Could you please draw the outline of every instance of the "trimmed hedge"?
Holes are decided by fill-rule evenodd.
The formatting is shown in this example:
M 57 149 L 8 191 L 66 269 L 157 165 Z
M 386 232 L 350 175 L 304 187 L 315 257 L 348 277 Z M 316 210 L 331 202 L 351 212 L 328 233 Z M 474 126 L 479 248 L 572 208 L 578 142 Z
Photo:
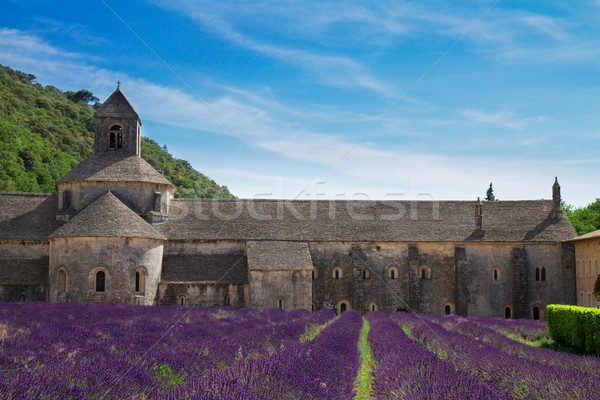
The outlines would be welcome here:
M 565 305 L 547 305 L 547 326 L 552 339 L 559 343 L 574 347 L 585 352 L 600 355 L 600 309 Z

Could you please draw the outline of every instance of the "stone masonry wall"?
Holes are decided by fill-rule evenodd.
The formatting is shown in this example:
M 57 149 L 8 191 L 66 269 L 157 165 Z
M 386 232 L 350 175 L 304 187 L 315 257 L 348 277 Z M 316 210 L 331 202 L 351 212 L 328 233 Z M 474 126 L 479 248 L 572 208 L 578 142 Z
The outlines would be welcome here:
M 143 239 L 111 238 L 58 238 L 50 240 L 50 301 L 74 301 L 155 304 L 158 285 L 160 277 L 163 252 L 163 241 Z M 135 273 L 138 268 L 142 268 L 145 273 L 145 291 L 142 296 L 135 293 Z M 95 272 L 100 269 L 104 270 L 106 274 L 105 292 L 95 292 Z M 58 294 L 58 272 L 61 268 L 65 270 L 67 275 L 67 293 Z

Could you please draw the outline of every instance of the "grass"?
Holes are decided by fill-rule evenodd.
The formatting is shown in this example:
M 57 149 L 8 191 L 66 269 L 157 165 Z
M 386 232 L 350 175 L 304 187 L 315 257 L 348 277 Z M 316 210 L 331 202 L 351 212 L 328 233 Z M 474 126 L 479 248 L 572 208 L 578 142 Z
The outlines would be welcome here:
M 372 351 L 368 341 L 368 334 L 370 327 L 368 321 L 363 316 L 363 325 L 358 343 L 359 353 L 360 351 L 361 364 L 355 384 L 357 394 L 356 397 L 357 400 L 371 400 L 372 371 L 374 366 L 374 361 Z
M 304 342 L 313 340 L 324 328 L 331 324 L 334 320 L 335 319 L 333 319 L 321 325 L 317 324 L 312 324 L 308 327 L 307 328 L 305 332 L 300 338 L 300 342 Z

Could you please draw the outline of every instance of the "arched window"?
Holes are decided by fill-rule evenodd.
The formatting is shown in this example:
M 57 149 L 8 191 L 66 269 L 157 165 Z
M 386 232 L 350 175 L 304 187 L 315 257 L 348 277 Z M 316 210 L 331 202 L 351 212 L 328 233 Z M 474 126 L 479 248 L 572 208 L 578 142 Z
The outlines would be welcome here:
M 121 126 L 117 124 L 115 124 L 110 127 L 109 134 L 109 147 L 113 149 L 116 148 L 122 148 L 123 146 L 123 130 Z
M 444 305 L 444 314 L 447 315 L 454 314 L 454 304 L 449 302 Z
M 145 272 L 144 270 L 140 268 L 140 269 L 136 270 L 135 277 L 135 291 L 136 295 L 144 295 L 145 293 Z
M 504 306 L 504 318 L 509 319 L 513 318 L 512 317 L 512 306 L 509 304 L 508 304 Z
M 502 271 L 501 267 L 497 266 L 494 266 L 492 269 L 492 277 L 494 281 L 497 281 L 502 280 Z
M 425 265 L 421 267 L 420 270 L 421 279 L 425 279 L 430 280 L 432 277 L 431 267 Z
M 536 281 L 540 281 L 540 270 L 541 269 L 537 268 L 535 270 L 535 279 Z
M 378 311 L 378 307 L 376 303 L 377 302 L 372 301 L 369 306 L 369 311 Z
M 399 275 L 398 273 L 398 269 L 396 266 L 392 266 L 388 268 L 388 278 L 392 280 L 397 279 L 398 279 Z
M 546 270 L 544 266 L 541 271 L 541 281 L 546 281 Z
M 58 293 L 61 294 L 66 293 L 67 289 L 67 277 L 66 272 L 63 268 L 58 271 Z
M 228 293 L 225 297 L 225 304 L 226 306 L 230 306 L 231 304 L 231 297 Z
M 187 304 L 186 296 L 182 294 L 183 295 L 179 295 L 179 299 L 178 304 L 182 306 L 186 306 Z
M 106 275 L 105 277 L 105 272 L 101 270 L 100 270 L 96 272 L 95 277 L 95 291 L 98 292 L 105 292 L 105 281 Z
M 370 277 L 370 272 L 367 268 L 363 268 L 365 269 L 362 269 L 362 279 L 365 280 L 369 279 Z
M 534 320 L 539 320 L 540 318 L 540 306 L 536 305 L 534 305 L 532 309 L 532 316 Z
M 338 306 L 337 309 L 339 310 L 339 314 L 340 314 L 350 309 L 350 305 L 348 301 L 344 299 L 345 300 L 341 300 L 338 302 Z
M 283 298 L 279 298 L 278 301 L 278 308 L 283 309 L 284 307 L 284 300 Z
M 337 279 L 341 279 L 343 275 L 343 272 L 341 268 L 339 267 L 335 267 L 333 271 L 333 278 L 337 280 Z

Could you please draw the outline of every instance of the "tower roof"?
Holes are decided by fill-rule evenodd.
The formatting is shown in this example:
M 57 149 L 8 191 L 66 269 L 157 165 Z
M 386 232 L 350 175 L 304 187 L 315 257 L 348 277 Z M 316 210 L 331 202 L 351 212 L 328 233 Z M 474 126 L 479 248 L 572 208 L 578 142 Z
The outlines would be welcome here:
M 147 222 L 118 199 L 113 193 L 109 191 L 97 199 L 73 218 L 53 233 L 49 238 L 82 237 L 116 237 L 139 238 L 166 240 L 164 236 L 157 231 Z
M 100 118 L 104 117 L 119 118 L 134 118 L 141 122 L 141 121 L 136 111 L 119 87 L 118 87 L 99 108 L 95 113 L 93 117 Z
M 154 183 L 173 185 L 146 161 L 140 157 L 136 156 L 127 156 L 117 155 L 111 156 L 103 154 L 93 154 L 74 167 L 71 171 L 64 175 L 57 183 L 76 181 L 115 181 L 147 182 Z

